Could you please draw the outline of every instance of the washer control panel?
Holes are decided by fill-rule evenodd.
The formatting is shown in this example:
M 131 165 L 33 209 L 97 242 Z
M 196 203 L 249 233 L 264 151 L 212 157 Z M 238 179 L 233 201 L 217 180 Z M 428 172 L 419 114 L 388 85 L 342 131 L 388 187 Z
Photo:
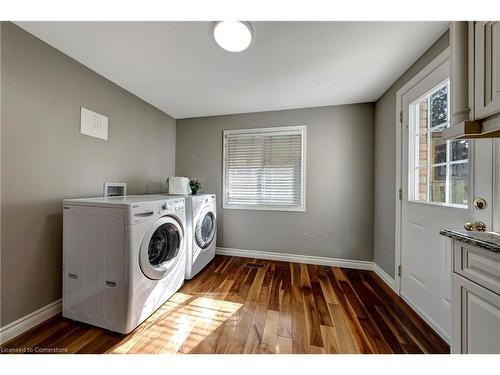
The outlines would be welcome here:
M 167 211 L 172 212 L 178 212 L 184 210 L 185 206 L 184 200 L 182 199 L 172 199 L 161 202 L 160 207 L 160 213 Z
M 126 217 L 126 225 L 138 224 L 145 221 L 149 221 L 165 214 L 176 214 L 182 217 L 185 215 L 185 205 L 184 198 L 176 198 L 172 199 L 169 199 L 132 204 L 127 210 Z

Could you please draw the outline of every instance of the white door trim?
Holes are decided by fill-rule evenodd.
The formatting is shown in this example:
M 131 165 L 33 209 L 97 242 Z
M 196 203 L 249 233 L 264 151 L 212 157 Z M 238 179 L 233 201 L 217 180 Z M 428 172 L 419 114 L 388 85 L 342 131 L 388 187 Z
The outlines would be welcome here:
M 500 214 L 495 214 L 495 212 L 499 212 L 500 202 L 500 140 L 496 139 L 493 143 L 493 194 L 492 198 L 493 198 L 492 204 L 493 210 L 492 209 L 493 215 L 492 230 L 496 232 L 500 232 Z
M 424 79 L 442 64 L 448 60 L 450 55 L 450 49 L 448 47 L 411 79 L 401 88 L 396 92 L 396 129 L 396 166 L 395 201 L 395 267 L 394 271 L 395 291 L 400 296 L 401 283 L 401 279 L 398 273 L 398 268 L 401 263 L 401 223 L 402 215 L 401 204 L 402 202 L 399 198 L 399 190 L 402 185 L 402 169 L 401 160 L 402 136 L 400 120 L 400 113 L 402 109 L 402 96 L 418 83 Z

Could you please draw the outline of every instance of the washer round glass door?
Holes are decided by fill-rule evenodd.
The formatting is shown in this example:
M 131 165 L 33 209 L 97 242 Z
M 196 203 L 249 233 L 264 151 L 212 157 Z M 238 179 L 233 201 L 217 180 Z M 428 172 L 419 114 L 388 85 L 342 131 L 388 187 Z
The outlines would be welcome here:
M 204 210 L 201 214 L 196 226 L 195 233 L 196 242 L 201 249 L 205 249 L 210 246 L 214 238 L 216 230 L 216 223 L 215 216 L 213 212 L 208 210 Z
M 145 276 L 151 279 L 160 279 L 164 277 L 171 271 L 175 264 L 183 241 L 182 229 L 178 222 L 172 217 L 166 216 L 156 220 L 146 234 L 141 244 L 139 257 L 140 267 Z

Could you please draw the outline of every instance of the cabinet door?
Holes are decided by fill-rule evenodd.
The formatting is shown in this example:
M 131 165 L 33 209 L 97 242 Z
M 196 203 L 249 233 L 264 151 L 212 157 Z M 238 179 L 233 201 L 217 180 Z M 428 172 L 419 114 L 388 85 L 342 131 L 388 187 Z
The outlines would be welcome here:
M 457 274 L 454 274 L 453 317 L 453 328 L 452 353 L 483 354 L 500 353 L 500 296 Z
M 474 31 L 475 35 L 475 48 L 474 52 L 475 60 L 475 118 L 484 118 L 500 112 L 500 22 L 476 22 Z

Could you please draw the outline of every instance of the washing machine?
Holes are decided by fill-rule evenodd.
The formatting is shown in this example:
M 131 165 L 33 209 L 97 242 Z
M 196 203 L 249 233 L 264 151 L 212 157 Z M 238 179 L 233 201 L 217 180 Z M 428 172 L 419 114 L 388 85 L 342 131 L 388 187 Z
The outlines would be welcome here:
M 109 197 L 82 199 L 66 199 L 63 203 L 63 317 L 86 323 L 124 334 L 129 333 L 161 306 L 182 286 L 184 280 L 186 259 L 186 217 L 185 202 L 183 198 L 158 195 Z
M 185 196 L 186 202 L 187 228 L 188 238 L 186 246 L 186 271 L 185 278 L 190 279 L 200 272 L 215 256 L 217 226 L 216 217 L 216 198 L 215 194 L 201 194 Z

